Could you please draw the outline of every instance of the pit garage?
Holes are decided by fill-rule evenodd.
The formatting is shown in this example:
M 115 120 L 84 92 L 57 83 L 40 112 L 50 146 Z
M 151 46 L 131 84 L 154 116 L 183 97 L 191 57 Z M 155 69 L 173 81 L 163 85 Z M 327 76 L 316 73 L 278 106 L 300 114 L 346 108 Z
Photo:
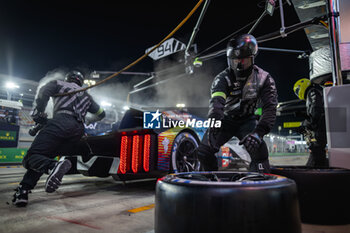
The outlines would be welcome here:
M 69 161 L 70 167 L 65 173 L 58 190 L 48 194 L 46 181 L 50 175 L 44 174 L 33 189 L 28 192 L 29 199 L 19 205 L 12 204 L 19 197 L 14 194 L 27 170 L 21 164 L 37 134 L 43 130 L 53 117 L 52 108 L 58 102 L 48 102 L 44 124 L 32 120 L 32 110 L 40 89 L 52 80 L 63 82 L 65 70 L 55 70 L 50 72 L 40 81 L 0 73 L 0 232 L 9 233 L 34 232 L 73 232 L 160 233 L 212 232 L 263 233 L 350 233 L 350 154 L 349 150 L 350 124 L 348 100 L 350 76 L 350 34 L 348 29 L 350 6 L 346 0 L 286 0 L 271 0 L 254 2 L 244 9 L 256 7 L 252 12 L 257 18 L 218 42 L 206 48 L 194 43 L 196 37 L 203 36 L 198 32 L 207 17 L 217 16 L 224 11 L 222 5 L 211 12 L 211 5 L 219 4 L 208 0 L 200 0 L 191 4 L 192 10 L 170 34 L 157 44 L 150 44 L 141 57 L 118 71 L 99 70 L 102 63 L 95 63 L 96 69 L 83 69 L 86 77 L 81 91 L 88 91 L 106 112 L 103 121 L 94 121 L 93 115 L 87 115 L 84 124 L 84 135 L 78 142 L 66 144 L 54 151 L 57 164 L 63 161 Z M 269 156 L 270 172 L 251 172 L 252 158 L 246 146 L 235 136 L 230 139 L 215 152 L 217 171 L 206 171 L 198 156 L 197 150 L 206 134 L 208 128 L 221 128 L 221 122 L 207 117 L 210 85 L 222 64 L 226 65 L 226 47 L 221 43 L 238 34 L 242 30 L 255 36 L 259 44 L 259 55 L 255 62 L 265 67 L 272 61 L 271 72 L 275 78 L 279 97 L 276 109 L 276 121 L 270 132 L 263 137 Z M 307 75 L 310 83 L 323 86 L 324 115 L 327 138 L 327 166 L 313 166 L 309 164 L 312 143 L 317 142 L 314 131 L 301 132 L 300 128 L 307 117 L 308 110 L 305 101 L 291 97 L 285 87 L 291 85 L 291 80 L 282 79 L 283 75 Z M 121 20 L 126 12 L 110 18 L 100 15 L 99 11 L 109 12 L 103 5 L 82 7 L 89 10 L 88 17 L 82 19 L 91 18 L 91 11 L 96 16 L 89 25 L 93 27 L 100 19 Z M 181 34 L 189 43 L 184 43 L 174 35 L 192 17 L 197 17 L 192 34 Z M 147 57 L 153 66 L 153 72 L 137 72 L 128 70 Z M 264 106 L 254 106 L 254 119 L 261 119 L 264 113 Z M 302 39 L 301 49 L 287 45 L 299 40 L 299 35 Z M 278 25 L 276 31 L 269 28 L 259 29 L 264 24 Z M 274 48 L 274 41 L 284 40 L 293 39 Z M 71 16 L 81 15 L 75 12 L 56 10 Z M 222 49 L 212 53 L 214 47 Z M 296 69 L 289 69 L 292 62 Z M 237 7 L 249 3 L 237 3 Z M 135 11 L 141 15 L 141 8 Z M 223 36 L 217 34 L 216 40 Z M 102 29 L 96 34 L 102 34 Z

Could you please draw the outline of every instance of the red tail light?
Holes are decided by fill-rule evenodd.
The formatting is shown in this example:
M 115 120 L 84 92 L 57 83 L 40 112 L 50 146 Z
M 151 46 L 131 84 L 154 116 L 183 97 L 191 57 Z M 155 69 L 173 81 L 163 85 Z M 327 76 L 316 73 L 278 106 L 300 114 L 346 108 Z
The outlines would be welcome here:
M 144 142 L 143 159 L 143 167 L 145 172 L 149 172 L 149 168 L 150 152 L 151 137 L 152 136 L 148 134 L 144 136 Z
M 121 173 L 125 174 L 127 172 L 128 168 L 128 137 L 126 136 L 122 136 L 121 141 L 120 159 L 120 166 L 119 166 Z
M 134 135 L 133 138 L 132 155 L 132 169 L 134 173 L 138 173 L 142 166 L 142 136 L 136 135 Z
M 141 135 L 125 135 L 121 134 L 120 145 L 120 162 L 118 172 L 120 174 L 126 174 L 132 171 L 133 173 L 148 172 L 153 169 L 152 157 L 152 153 L 153 153 L 151 149 L 152 145 L 152 140 L 151 140 L 153 136 L 151 134 Z

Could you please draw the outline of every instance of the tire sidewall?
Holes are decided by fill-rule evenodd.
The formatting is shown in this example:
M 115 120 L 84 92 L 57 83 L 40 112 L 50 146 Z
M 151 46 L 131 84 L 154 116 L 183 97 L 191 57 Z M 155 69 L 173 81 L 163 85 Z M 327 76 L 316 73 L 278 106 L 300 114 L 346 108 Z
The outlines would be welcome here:
M 227 232 L 244 232 L 269 232 L 278 233 L 276 232 L 300 233 L 301 229 L 296 188 L 295 182 L 284 177 L 278 177 L 275 179 L 257 182 L 252 181 L 244 182 L 211 182 L 190 180 L 183 178 L 177 174 L 171 174 L 157 181 L 156 192 L 155 227 L 155 233 L 175 233 L 182 232 L 186 233 Z
M 171 154 L 171 157 L 170 172 L 179 172 L 176 163 L 176 156 L 177 150 L 180 145 L 183 141 L 188 140 L 192 141 L 194 145 L 198 148 L 199 144 L 195 137 L 190 133 L 188 132 L 180 132 L 176 137 L 173 143 Z M 200 167 L 200 165 L 199 161 L 198 161 L 195 168 L 196 171 L 199 171 Z

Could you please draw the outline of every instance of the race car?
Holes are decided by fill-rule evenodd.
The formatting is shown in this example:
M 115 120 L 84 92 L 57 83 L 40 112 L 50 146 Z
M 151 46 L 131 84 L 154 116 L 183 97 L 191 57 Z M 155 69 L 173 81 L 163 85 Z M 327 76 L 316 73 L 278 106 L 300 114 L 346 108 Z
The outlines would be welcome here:
M 200 163 L 194 152 L 207 129 L 203 125 L 194 123 L 198 121 L 204 121 L 204 119 L 191 114 L 186 110 L 177 109 L 160 111 L 161 120 L 168 123 L 155 128 L 145 128 L 144 121 L 144 116 L 151 111 L 136 109 L 129 109 L 119 123 L 118 130 L 96 136 L 92 136 L 84 137 L 79 144 L 62 153 L 63 157 L 71 160 L 74 165 L 69 173 L 81 173 L 87 176 L 93 176 L 104 177 L 111 176 L 116 180 L 127 180 L 154 177 L 160 177 L 170 172 L 180 172 L 201 171 Z M 239 145 L 237 140 L 232 139 L 221 148 L 217 155 L 219 168 L 224 169 L 234 167 L 247 167 L 250 161 L 249 154 Z M 189 122 L 188 127 L 180 122 Z

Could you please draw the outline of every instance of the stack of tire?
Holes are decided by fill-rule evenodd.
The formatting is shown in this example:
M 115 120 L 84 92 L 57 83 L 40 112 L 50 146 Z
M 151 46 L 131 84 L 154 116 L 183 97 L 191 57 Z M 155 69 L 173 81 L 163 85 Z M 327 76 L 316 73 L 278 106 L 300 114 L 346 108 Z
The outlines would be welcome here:
M 265 232 L 274 233 L 301 233 L 301 227 L 296 186 L 294 181 L 280 176 L 246 172 L 192 172 L 186 173 L 170 174 L 157 181 L 156 192 L 155 225 L 155 233 L 211 233 L 215 232 L 226 233 L 230 232 L 259 233 Z
M 301 166 L 280 166 L 278 167 L 272 167 L 271 173 L 287 177 L 294 180 L 297 185 L 301 219 L 304 223 L 328 225 L 333 225 L 350 224 L 350 170 L 339 168 L 320 168 Z

